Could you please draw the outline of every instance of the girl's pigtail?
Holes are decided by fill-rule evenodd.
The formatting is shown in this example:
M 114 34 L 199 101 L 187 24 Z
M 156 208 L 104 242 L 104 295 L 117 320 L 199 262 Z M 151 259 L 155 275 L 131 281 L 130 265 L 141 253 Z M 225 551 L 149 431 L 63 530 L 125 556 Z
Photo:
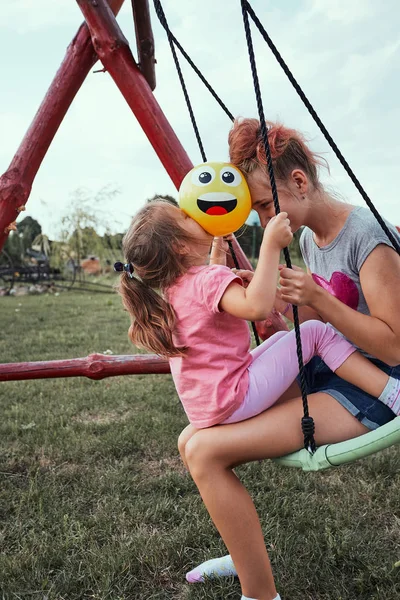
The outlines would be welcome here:
M 125 271 L 121 276 L 119 290 L 125 309 L 129 312 L 132 322 L 128 334 L 130 339 L 134 345 L 152 351 L 167 358 L 185 355 L 186 348 L 175 346 L 172 333 L 175 326 L 175 314 L 169 303 L 156 291 L 136 277 L 130 277 Z

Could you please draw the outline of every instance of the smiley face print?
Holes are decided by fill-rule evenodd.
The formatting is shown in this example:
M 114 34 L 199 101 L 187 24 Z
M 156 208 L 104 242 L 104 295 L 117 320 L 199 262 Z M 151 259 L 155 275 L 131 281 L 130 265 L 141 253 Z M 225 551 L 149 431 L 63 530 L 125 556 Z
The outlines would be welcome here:
M 216 236 L 222 236 L 235 231 L 244 224 L 251 210 L 251 199 L 249 190 L 243 175 L 236 167 L 228 163 L 208 162 L 194 168 L 185 176 L 179 191 L 179 204 L 181 209 L 200 224 L 209 234 Z

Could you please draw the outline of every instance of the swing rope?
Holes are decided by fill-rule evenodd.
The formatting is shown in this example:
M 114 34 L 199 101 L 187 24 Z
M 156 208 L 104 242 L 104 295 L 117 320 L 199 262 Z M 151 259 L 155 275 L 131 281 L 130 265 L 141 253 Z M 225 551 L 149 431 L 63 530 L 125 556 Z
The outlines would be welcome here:
M 281 67 L 296 91 L 333 151 L 378 222 L 398 253 L 400 254 L 400 245 L 389 229 L 372 202 L 335 142 L 305 94 L 284 60 L 282 56 L 265 29 L 248 1 L 246 0 L 245 5 L 248 13 Z M 163 9 L 159 0 L 154 0 L 154 7 L 161 24 L 167 33 L 170 43 L 172 41 L 193 69 L 208 90 L 230 119 L 234 122 L 234 116 L 229 110 L 184 49 L 180 43 L 171 31 L 167 23 Z
M 231 121 L 234 121 L 234 117 L 227 107 L 218 95 L 198 68 L 169 28 L 160 0 L 154 0 L 154 5 L 157 16 L 162 26 L 166 32 L 169 38 L 176 46 L 208 90 L 227 115 Z
M 352 181 L 366 203 L 377 220 L 399 255 L 400 253 L 400 245 L 391 232 L 377 210 L 349 165 L 308 99 L 280 54 L 249 3 L 248 0 L 243 0 L 242 5 L 250 16 L 281 67 L 303 102 L 333 151 Z
M 207 162 L 207 158 L 204 149 L 196 121 L 192 107 L 183 76 L 178 57 L 176 52 L 172 35 L 168 25 L 167 20 L 160 1 L 158 0 L 154 0 L 154 6 L 158 17 L 167 34 L 170 47 L 180 81 L 182 89 L 189 112 L 190 117 L 195 134 L 199 147 L 203 162 Z
M 231 240 L 227 240 L 231 255 L 236 269 L 240 269 L 240 266 L 235 252 L 232 244 Z M 255 323 L 252 321 L 251 323 L 252 329 L 256 343 L 257 346 L 261 345 L 260 344 L 260 340 Z
M 262 108 L 261 96 L 253 51 L 253 61 L 249 47 L 249 38 L 252 49 L 253 47 L 250 28 L 248 21 L 248 14 L 250 16 L 283 70 L 333 151 L 397 252 L 400 255 L 400 245 L 391 232 L 368 196 L 346 160 L 288 67 L 255 13 L 248 0 L 241 0 L 243 18 L 252 70 L 254 65 L 257 82 L 257 87 L 253 71 L 254 88 L 258 87 L 258 95 L 256 91 L 257 106 L 261 109 L 260 120 L 262 137 L 266 152 L 268 172 L 271 180 L 271 188 L 273 188 L 271 176 L 271 170 L 272 164 L 268 158 L 270 154 L 267 131 L 264 115 Z M 234 117 L 193 62 L 169 28 L 160 0 L 154 0 L 155 10 L 161 24 L 166 31 L 188 108 L 192 123 L 204 162 L 207 160 L 204 152 L 199 133 L 174 46 L 176 46 L 229 118 L 233 121 Z M 315 443 L 313 439 L 314 429 L 313 419 L 309 416 L 307 398 L 304 399 L 303 387 L 305 390 L 304 366 L 300 370 L 300 380 L 302 393 L 304 414 L 302 427 L 308 450 L 315 449 Z M 297 307 L 293 306 L 296 341 L 301 353 L 301 344 L 297 331 L 299 327 Z M 291 268 L 290 257 L 287 248 L 284 251 L 286 263 Z M 280 212 L 278 197 L 273 196 L 276 213 Z M 230 249 L 235 264 L 238 269 L 239 267 L 231 242 Z M 252 323 L 257 343 L 256 330 Z
M 266 153 L 268 174 L 270 180 L 273 199 L 276 214 L 280 214 L 280 208 L 269 143 L 268 139 L 268 135 L 261 94 L 252 39 L 247 10 L 247 1 L 241 0 L 242 13 L 249 57 L 253 79 L 254 88 L 259 116 L 260 126 L 262 138 Z M 312 454 L 316 449 L 314 434 L 315 427 L 313 418 L 309 415 L 304 364 L 303 361 L 298 310 L 297 305 L 292 305 L 293 309 L 294 323 L 298 359 L 300 375 L 300 383 L 304 415 L 301 422 L 304 439 L 304 447 L 308 449 Z M 286 246 L 283 251 L 287 267 L 292 268 L 291 260 L 289 251 Z
M 202 156 L 203 162 L 207 162 L 206 155 L 189 97 L 182 73 L 177 55 L 175 51 L 174 44 L 178 47 L 212 94 L 225 111 L 232 121 L 235 119 L 220 99 L 185 52 L 170 30 L 160 0 L 154 0 L 154 5 L 156 12 L 161 24 L 165 30 L 167 34 L 171 50 L 189 112 L 191 120 Z M 228 243 L 232 258 L 236 268 L 240 269 L 239 263 L 233 248 L 232 242 L 228 239 Z M 260 345 L 260 339 L 254 322 L 250 322 L 257 346 Z

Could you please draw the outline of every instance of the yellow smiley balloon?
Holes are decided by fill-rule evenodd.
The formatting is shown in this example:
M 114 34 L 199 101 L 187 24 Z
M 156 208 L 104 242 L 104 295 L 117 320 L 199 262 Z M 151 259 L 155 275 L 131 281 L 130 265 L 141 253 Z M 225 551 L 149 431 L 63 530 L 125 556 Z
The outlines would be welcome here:
M 228 163 L 207 162 L 189 171 L 182 182 L 179 191 L 179 205 L 182 210 L 201 225 L 207 232 L 215 236 L 224 236 L 237 230 L 244 224 L 251 210 L 251 196 L 243 174 L 234 166 Z

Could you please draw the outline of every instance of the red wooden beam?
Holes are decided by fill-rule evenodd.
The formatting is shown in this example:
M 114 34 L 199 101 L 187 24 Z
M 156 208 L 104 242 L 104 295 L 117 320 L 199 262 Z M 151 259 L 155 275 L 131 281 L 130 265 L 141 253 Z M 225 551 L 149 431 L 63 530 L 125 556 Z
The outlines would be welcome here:
M 124 36 L 113 14 L 105 0 L 77 0 L 91 32 L 93 45 L 101 61 L 114 80 L 140 124 L 174 184 L 178 188 L 185 175 L 193 166 L 184 149 L 153 95 L 150 88 L 133 58 L 128 42 Z
M 62 120 L 87 73 L 96 61 L 97 54 L 123 94 L 177 188 L 186 174 L 193 166 L 191 162 L 151 92 L 150 88 L 135 62 L 127 42 L 117 24 L 112 11 L 104 0 L 77 0 L 88 23 L 96 55 L 91 44 L 86 26 L 82 26 L 68 49 L 66 56 L 35 118 L 9 168 L 0 181 L 0 249 L 13 222 L 28 198 L 34 178 L 46 152 Z M 143 373 L 169 373 L 168 361 L 152 355 L 108 357 L 97 353 L 86 358 L 57 361 L 0 365 L 0 381 L 76 376 L 81 375 L 95 379 L 116 375 Z M 236 240 L 232 240 L 241 268 L 252 268 Z M 121 7 L 123 0 L 110 0 L 110 5 L 115 12 Z M 265 331 L 267 337 L 276 330 L 267 321 Z
M 68 47 L 65 57 L 56 74 L 50 87 L 9 167 L 0 179 L 0 251 L 3 246 L 10 230 L 15 229 L 15 222 L 20 212 L 25 209 L 25 205 L 29 197 L 34 179 L 42 161 L 68 109 L 90 70 L 99 58 L 93 48 L 87 25 L 83 24 Z M 125 0 L 110 0 L 110 10 L 117 14 Z
M 113 78 L 139 122 L 177 189 L 186 174 L 193 166 L 184 149 L 162 111 L 150 89 L 144 77 L 134 60 L 129 45 L 105 0 L 76 0 L 87 22 L 92 37 L 93 45 L 104 66 Z M 252 269 L 251 264 L 235 238 L 233 244 L 240 266 L 246 269 Z
M 131 0 L 135 27 L 137 51 L 138 51 L 138 61 L 140 69 L 142 72 L 151 89 L 154 90 L 156 86 L 155 65 L 156 64 L 154 39 L 151 24 L 149 6 L 148 0 Z
M 21 363 L 0 364 L 0 381 L 24 380 L 82 376 L 97 380 L 112 376 L 139 374 L 165 374 L 170 372 L 168 360 L 152 354 L 148 355 L 128 355 L 106 356 L 102 354 L 92 354 L 87 357 L 65 360 Z

